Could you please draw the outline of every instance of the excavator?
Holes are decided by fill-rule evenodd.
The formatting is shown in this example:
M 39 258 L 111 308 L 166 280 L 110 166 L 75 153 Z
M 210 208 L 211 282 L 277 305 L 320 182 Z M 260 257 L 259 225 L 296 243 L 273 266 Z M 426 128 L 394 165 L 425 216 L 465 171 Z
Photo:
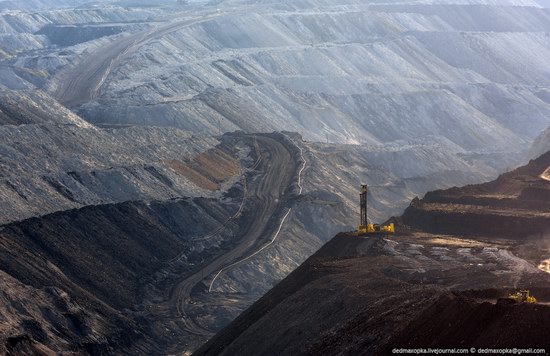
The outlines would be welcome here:
M 360 224 L 357 231 L 358 236 L 373 235 L 380 235 L 395 234 L 395 226 L 393 222 L 388 225 L 383 225 L 368 223 L 367 215 L 367 210 L 368 206 L 367 203 L 368 185 L 365 184 L 361 186 L 360 201 L 360 213 L 361 219 Z
M 531 295 L 529 290 L 521 290 L 517 292 L 509 294 L 508 298 L 516 301 L 522 303 L 530 303 L 532 304 L 537 303 L 537 299 Z

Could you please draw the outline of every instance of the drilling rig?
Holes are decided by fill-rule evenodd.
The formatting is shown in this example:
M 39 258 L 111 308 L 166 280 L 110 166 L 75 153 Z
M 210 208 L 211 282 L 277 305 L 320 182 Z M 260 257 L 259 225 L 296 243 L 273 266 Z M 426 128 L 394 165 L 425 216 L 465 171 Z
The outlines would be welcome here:
M 395 233 L 395 226 L 393 222 L 388 225 L 382 225 L 370 223 L 368 221 L 368 204 L 367 200 L 368 190 L 368 185 L 365 184 L 361 185 L 360 200 L 360 224 L 357 231 L 359 236 L 366 235 L 384 235 L 391 234 Z

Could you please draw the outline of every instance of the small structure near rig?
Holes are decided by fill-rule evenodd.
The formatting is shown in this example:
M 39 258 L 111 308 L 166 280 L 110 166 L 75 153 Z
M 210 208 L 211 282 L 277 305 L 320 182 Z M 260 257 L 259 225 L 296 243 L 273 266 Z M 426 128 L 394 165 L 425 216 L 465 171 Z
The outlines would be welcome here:
M 392 222 L 388 225 L 382 225 L 370 223 L 368 221 L 368 206 L 367 199 L 368 189 L 368 185 L 365 184 L 361 186 L 360 201 L 360 218 L 361 220 L 357 232 L 359 236 L 364 235 L 387 234 L 391 234 L 395 233 L 395 226 Z

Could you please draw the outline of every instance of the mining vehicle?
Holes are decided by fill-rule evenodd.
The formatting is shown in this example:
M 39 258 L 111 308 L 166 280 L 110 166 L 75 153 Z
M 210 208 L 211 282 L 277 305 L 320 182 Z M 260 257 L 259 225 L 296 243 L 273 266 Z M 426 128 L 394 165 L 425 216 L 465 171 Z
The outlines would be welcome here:
M 511 293 L 508 297 L 508 298 L 516 301 L 522 303 L 537 303 L 537 299 L 531 295 L 529 290 L 521 290 L 515 293 Z
M 360 201 L 360 218 L 361 220 L 359 225 L 357 231 L 358 236 L 371 235 L 380 235 L 395 234 L 395 226 L 393 222 L 387 225 L 382 225 L 370 223 L 368 221 L 367 203 L 368 185 L 365 184 L 361 186 Z

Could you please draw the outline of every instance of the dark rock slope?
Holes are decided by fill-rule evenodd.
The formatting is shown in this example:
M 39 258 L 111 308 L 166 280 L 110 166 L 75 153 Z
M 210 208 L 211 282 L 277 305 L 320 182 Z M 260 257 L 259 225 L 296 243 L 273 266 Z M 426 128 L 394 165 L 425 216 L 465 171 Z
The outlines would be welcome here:
M 514 238 L 522 238 L 537 234 L 542 236 L 550 231 L 550 182 L 540 177 L 550 166 L 550 152 L 543 155 L 526 166 L 502 175 L 496 180 L 489 183 L 445 190 L 428 193 L 422 200 L 415 199 L 403 215 L 403 220 L 405 224 L 431 232 L 444 233 L 453 233 L 498 236 Z
M 466 296 L 458 294 L 448 294 L 442 296 L 439 300 L 427 309 L 391 342 L 400 347 L 410 348 L 433 347 L 446 347 L 451 348 L 459 345 L 467 348 L 469 345 L 488 346 L 496 348 L 504 348 L 510 345 L 539 345 L 548 345 L 547 335 L 544 331 L 548 325 L 548 319 L 550 315 L 550 307 L 546 305 L 534 305 L 510 303 L 505 300 L 501 300 L 495 304 L 487 302 L 483 303 L 476 303 Z M 449 328 L 449 320 L 454 325 Z
M 21 355 L 34 348 L 44 348 L 55 351 L 81 351 L 93 353 L 110 352 L 122 349 L 144 337 L 147 332 L 135 311 L 142 302 L 146 293 L 154 293 L 156 273 L 178 254 L 191 249 L 190 237 L 205 233 L 227 219 L 234 207 L 224 206 L 213 200 L 198 198 L 155 203 L 131 202 L 86 207 L 81 209 L 61 212 L 6 225 L 0 231 L 0 278 L 4 287 L 0 296 L 0 336 L 0 353 L 14 350 Z M 186 256 L 190 269 L 193 264 L 209 258 L 208 248 L 199 255 L 189 252 Z
M 195 355 L 374 355 L 391 353 L 394 348 L 447 347 L 455 348 L 514 347 L 550 348 L 550 342 L 543 331 L 549 328 L 550 274 L 542 267 L 550 252 L 545 232 L 550 224 L 542 209 L 547 200 L 541 198 L 550 188 L 550 183 L 539 175 L 550 166 L 550 152 L 526 166 L 505 174 L 492 183 L 431 193 L 421 201 L 415 201 L 401 220 L 415 228 L 399 224 L 397 235 L 384 237 L 359 237 L 352 234 L 340 234 L 332 240 L 233 322 L 197 351 Z M 501 298 L 520 288 L 529 288 L 540 301 L 534 305 L 517 303 Z M 523 226 L 512 236 L 499 234 L 495 227 L 502 223 L 500 210 L 505 210 L 512 227 Z M 477 216 L 468 216 L 450 207 L 476 206 Z M 421 209 L 426 204 L 438 204 L 446 209 Z M 440 220 L 446 221 L 446 234 L 438 233 Z M 475 228 L 462 226 L 471 220 L 482 223 Z M 528 220 L 522 213 L 542 215 Z

